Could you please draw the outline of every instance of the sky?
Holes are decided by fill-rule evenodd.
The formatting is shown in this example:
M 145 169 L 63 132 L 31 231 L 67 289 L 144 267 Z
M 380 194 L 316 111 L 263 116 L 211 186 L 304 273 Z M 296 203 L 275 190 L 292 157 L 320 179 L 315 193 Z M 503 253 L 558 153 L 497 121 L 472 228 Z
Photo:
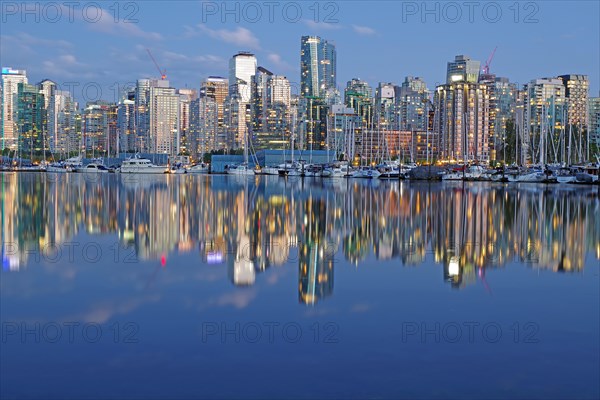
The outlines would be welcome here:
M 504 76 L 521 85 L 532 79 L 567 74 L 587 74 L 590 80 L 590 96 L 600 96 L 600 1 L 459 1 L 455 2 L 415 1 L 227 1 L 65 1 L 54 2 L 1 2 L 0 49 L 0 65 L 26 70 L 31 84 L 47 78 L 55 81 L 63 90 L 70 90 L 79 102 L 100 99 L 117 102 L 122 88 L 141 78 L 155 78 L 160 76 L 146 49 L 150 50 L 174 88 L 199 88 L 201 81 L 211 75 L 228 77 L 228 60 L 239 51 L 250 51 L 256 54 L 259 65 L 288 78 L 297 94 L 300 77 L 300 39 L 302 35 L 317 35 L 336 43 L 337 51 L 337 85 L 342 91 L 349 79 L 360 78 L 376 87 L 378 82 L 401 83 L 407 75 L 423 77 L 430 89 L 445 81 L 446 63 L 461 53 L 484 63 L 497 46 L 489 71 L 499 76 Z

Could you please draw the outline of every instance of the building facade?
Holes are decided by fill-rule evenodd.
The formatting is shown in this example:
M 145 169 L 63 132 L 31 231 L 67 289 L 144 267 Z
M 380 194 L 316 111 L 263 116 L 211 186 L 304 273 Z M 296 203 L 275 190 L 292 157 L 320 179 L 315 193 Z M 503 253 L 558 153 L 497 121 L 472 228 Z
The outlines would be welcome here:
M 301 96 L 323 97 L 328 89 L 335 89 L 337 81 L 336 63 L 337 56 L 335 44 L 318 36 L 301 36 L 300 62 L 301 78 Z
M 438 86 L 434 95 L 434 105 L 435 113 L 433 131 L 435 138 L 436 144 L 431 143 L 427 146 L 438 148 L 436 153 L 430 152 L 439 160 L 451 162 L 481 162 L 486 163 L 490 161 L 489 100 L 487 85 L 483 84 L 464 82 L 448 84 Z
M 20 83 L 28 84 L 28 80 L 25 70 L 16 70 L 10 67 L 3 67 L 1 74 L 1 90 L 2 106 L 0 112 L 0 150 L 7 148 L 13 150 L 17 148 L 18 131 L 14 119 L 16 108 L 17 85 Z

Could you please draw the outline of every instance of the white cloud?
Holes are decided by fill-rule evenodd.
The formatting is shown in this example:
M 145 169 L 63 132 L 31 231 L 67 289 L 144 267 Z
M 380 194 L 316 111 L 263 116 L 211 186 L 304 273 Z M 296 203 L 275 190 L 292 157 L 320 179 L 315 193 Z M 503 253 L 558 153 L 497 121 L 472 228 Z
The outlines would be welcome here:
M 316 22 L 313 20 L 303 20 L 304 24 L 309 28 L 313 30 L 319 31 L 326 30 L 337 30 L 342 28 L 342 25 L 336 23 Z
M 287 70 L 293 70 L 293 68 L 290 64 L 283 60 L 279 54 L 275 53 L 272 53 L 268 54 L 267 58 L 272 65 L 278 69 Z
M 222 29 L 214 30 L 203 25 L 199 25 L 200 29 L 214 39 L 220 40 L 227 43 L 234 44 L 242 48 L 256 50 L 260 49 L 259 41 L 250 30 L 242 27 L 238 27 L 233 30 Z
M 365 26 L 352 25 L 353 30 L 357 33 L 361 35 L 366 35 L 368 36 L 376 34 L 376 31 L 372 28 Z
M 118 36 L 128 37 L 132 37 L 150 40 L 161 40 L 163 39 L 162 35 L 156 32 L 148 32 L 141 29 L 137 21 L 125 21 L 125 19 L 119 19 L 116 21 L 111 12 L 107 9 L 99 8 L 96 15 L 91 11 L 86 20 L 83 13 L 73 13 L 75 19 L 86 25 L 90 29 L 95 31 Z M 62 5 L 63 13 L 68 13 L 72 12 L 67 5 Z M 66 15 L 70 14 L 62 14 Z

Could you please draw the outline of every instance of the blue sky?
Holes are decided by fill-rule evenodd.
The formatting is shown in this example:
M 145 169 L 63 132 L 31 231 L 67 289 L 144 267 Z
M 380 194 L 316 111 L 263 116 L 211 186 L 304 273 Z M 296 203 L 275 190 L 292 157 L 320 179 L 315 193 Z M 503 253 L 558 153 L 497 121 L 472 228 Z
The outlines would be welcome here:
M 299 81 L 299 52 L 301 35 L 312 34 L 335 41 L 338 55 L 338 85 L 342 90 L 349 79 L 356 77 L 366 80 L 374 87 L 379 81 L 400 83 L 406 75 L 422 76 L 430 89 L 444 81 L 446 64 L 458 54 L 465 54 L 484 62 L 497 45 L 497 49 L 490 71 L 521 84 L 531 79 L 570 73 L 590 75 L 590 96 L 599 96 L 600 66 L 600 7 L 597 1 L 476 2 L 349 1 L 339 2 L 290 1 L 238 2 L 161 1 L 84 2 L 74 1 L 70 9 L 63 2 L 37 3 L 3 2 L 0 38 L 0 58 L 2 66 L 26 69 L 31 83 L 48 77 L 60 84 L 75 82 L 79 85 L 73 91 L 78 100 L 97 98 L 96 83 L 102 88 L 101 98 L 114 102 L 117 88 L 144 77 L 157 77 L 158 73 L 146 50 L 150 49 L 174 86 L 197 88 L 204 77 L 211 75 L 227 76 L 228 59 L 239 50 L 253 51 L 257 56 L 259 64 L 295 83 Z

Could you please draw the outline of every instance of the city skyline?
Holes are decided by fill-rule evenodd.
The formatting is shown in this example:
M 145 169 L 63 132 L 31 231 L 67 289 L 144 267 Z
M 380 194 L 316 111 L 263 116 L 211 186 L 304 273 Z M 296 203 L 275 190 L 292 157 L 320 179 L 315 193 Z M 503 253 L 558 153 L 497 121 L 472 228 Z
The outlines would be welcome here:
M 115 83 L 123 85 L 141 78 L 155 78 L 159 75 L 145 48 L 151 49 L 158 63 L 175 87 L 199 87 L 202 80 L 211 75 L 227 76 L 227 64 L 232 54 L 241 51 L 251 51 L 256 54 L 259 64 L 276 73 L 288 77 L 292 85 L 300 83 L 300 66 L 297 48 L 301 35 L 318 35 L 334 42 L 338 53 L 338 89 L 343 89 L 343 82 L 359 77 L 374 87 L 380 82 L 402 83 L 404 76 L 421 76 L 431 86 L 445 82 L 445 64 L 457 54 L 466 54 L 483 64 L 497 45 L 497 50 L 489 71 L 523 85 L 534 78 L 548 77 L 563 73 L 588 75 L 590 79 L 590 98 L 599 93 L 598 76 L 598 58 L 591 49 L 598 48 L 597 21 L 598 5 L 592 2 L 579 2 L 578 6 L 590 11 L 583 14 L 577 7 L 566 8 L 552 2 L 537 4 L 537 11 L 524 8 L 528 3 L 520 3 L 519 23 L 515 23 L 515 11 L 502 4 L 502 18 L 496 22 L 488 22 L 475 12 L 471 23 L 464 12 L 457 22 L 449 23 L 449 10 L 441 9 L 439 15 L 412 16 L 405 5 L 390 5 L 390 13 L 381 16 L 382 2 L 368 8 L 357 4 L 337 4 L 337 9 L 324 9 L 329 3 L 320 3 L 321 12 L 316 23 L 305 4 L 303 11 L 304 18 L 294 24 L 274 15 L 272 23 L 264 19 L 250 24 L 241 8 L 238 24 L 230 16 L 223 21 L 209 13 L 206 2 L 175 2 L 168 10 L 151 3 L 140 3 L 136 11 L 125 12 L 126 3 L 121 3 L 120 18 L 114 17 L 115 9 L 102 9 L 100 22 L 92 23 L 76 17 L 70 23 L 65 10 L 63 18 L 53 23 L 40 11 L 39 24 L 23 24 L 19 14 L 6 13 L 1 37 L 3 65 L 26 69 L 32 81 L 51 79 L 60 84 L 67 82 L 96 83 L 102 87 L 102 99 L 115 102 Z M 165 17 L 175 15 L 183 22 L 176 27 L 158 23 L 161 12 Z M 416 40 L 402 40 L 402 33 L 411 34 L 416 30 L 423 35 Z M 137 22 L 124 23 L 125 15 L 135 15 Z M 397 23 L 391 27 L 383 22 L 395 16 Z M 75 99 L 81 101 L 82 94 L 76 88 Z M 53 33 L 58 24 L 64 33 Z M 557 57 L 556 43 L 563 44 Z M 531 21 L 524 22 L 525 16 L 532 14 Z M 87 46 L 91 39 L 99 46 Z M 190 12 L 182 13 L 184 3 Z M 47 48 L 53 44 L 54 48 L 50 55 Z M 561 33 L 555 29 L 560 20 Z M 335 16 L 327 20 L 327 11 Z M 51 39 L 60 35 L 60 41 Z M 375 13 L 380 19 L 374 20 Z M 93 88 L 88 90 L 91 97 Z

